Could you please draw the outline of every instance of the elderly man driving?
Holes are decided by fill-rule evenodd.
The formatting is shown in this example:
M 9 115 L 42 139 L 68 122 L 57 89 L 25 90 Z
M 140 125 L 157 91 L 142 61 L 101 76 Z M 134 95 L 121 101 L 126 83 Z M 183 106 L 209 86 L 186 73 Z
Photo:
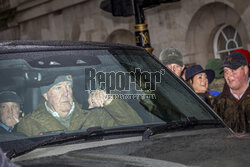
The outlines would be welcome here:
M 19 124 L 16 130 L 30 136 L 35 135 L 39 135 L 61 131 L 67 131 L 81 129 L 86 129 L 90 127 L 100 126 L 103 127 L 114 126 L 118 126 L 132 124 L 137 124 L 142 122 L 141 118 L 137 114 L 129 105 L 121 100 L 104 99 L 106 94 L 104 91 L 97 91 L 91 94 L 88 100 L 90 104 L 88 108 L 94 108 L 90 110 L 83 110 L 80 104 L 75 101 L 72 94 L 72 79 L 71 75 L 63 75 L 57 77 L 54 82 L 50 85 L 44 86 L 41 87 L 41 92 L 44 98 L 44 99 L 35 111 L 27 115 Z

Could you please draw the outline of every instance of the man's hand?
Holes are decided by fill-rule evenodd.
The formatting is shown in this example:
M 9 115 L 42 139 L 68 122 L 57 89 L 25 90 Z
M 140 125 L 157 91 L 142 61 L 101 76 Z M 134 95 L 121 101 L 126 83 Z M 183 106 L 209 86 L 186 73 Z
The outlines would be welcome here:
M 97 107 L 104 107 L 102 106 L 107 105 L 111 103 L 113 99 L 112 98 L 108 98 L 108 96 L 105 91 L 101 90 L 97 90 L 93 92 L 89 95 L 88 101 L 89 103 L 89 109 Z

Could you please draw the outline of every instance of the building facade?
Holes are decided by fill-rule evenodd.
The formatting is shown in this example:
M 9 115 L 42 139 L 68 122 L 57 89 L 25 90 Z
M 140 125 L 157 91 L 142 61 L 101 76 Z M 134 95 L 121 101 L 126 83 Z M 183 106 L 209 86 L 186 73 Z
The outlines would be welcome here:
M 214 57 L 222 59 L 233 50 L 237 48 L 241 48 L 250 49 L 250 0 L 182 0 L 178 2 L 162 4 L 145 10 L 145 21 L 148 25 L 150 36 L 151 45 L 154 49 L 153 53 L 157 58 L 163 48 L 174 47 L 181 51 L 184 56 L 184 64 L 200 64 L 205 67 L 207 60 Z M 0 0 L 0 40 L 69 40 L 92 41 L 100 41 L 126 43 L 135 45 L 135 20 L 134 16 L 128 17 L 115 17 L 99 8 L 100 4 L 102 0 Z

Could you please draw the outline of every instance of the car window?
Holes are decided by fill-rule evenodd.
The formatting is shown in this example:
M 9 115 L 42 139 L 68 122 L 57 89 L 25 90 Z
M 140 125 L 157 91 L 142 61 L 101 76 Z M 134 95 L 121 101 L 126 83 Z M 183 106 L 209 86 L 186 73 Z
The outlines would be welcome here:
M 35 51 L 0 54 L 0 91 L 4 91 L 9 90 L 14 91 L 22 98 L 20 121 L 15 129 L 12 133 L 0 133 L 2 141 L 41 136 L 55 133 L 63 131 L 69 132 L 77 130 L 85 130 L 94 126 L 99 126 L 106 128 L 145 126 L 153 124 L 159 124 L 185 120 L 192 117 L 198 120 L 215 120 L 216 118 L 208 106 L 201 101 L 183 81 L 178 78 L 144 50 L 140 49 L 114 48 L 106 48 L 102 49 L 54 50 Z M 43 92 L 45 88 L 50 90 L 51 86 L 61 76 L 69 77 L 72 82 L 72 87 L 58 87 L 55 89 L 66 89 L 72 90 L 72 95 L 74 107 L 70 106 L 70 114 L 62 118 L 55 113 L 57 102 L 50 105 L 46 102 Z M 89 97 L 97 90 L 105 92 L 108 99 L 112 99 L 110 103 L 104 105 L 104 107 L 96 107 L 90 108 Z M 46 119 L 38 113 L 44 110 L 50 114 L 47 118 L 55 117 L 57 121 L 63 125 L 51 130 L 49 126 L 39 130 L 41 121 L 38 119 Z M 28 119 L 28 131 L 19 131 L 18 125 L 24 125 Z M 77 116 L 73 115 L 76 109 L 82 112 Z M 32 133 L 32 131 L 37 131 L 40 133 Z M 41 105 L 47 106 L 41 109 Z M 75 117 L 74 121 L 68 121 Z M 37 112 L 36 116 L 33 112 Z M 75 125 L 78 123 L 82 125 Z

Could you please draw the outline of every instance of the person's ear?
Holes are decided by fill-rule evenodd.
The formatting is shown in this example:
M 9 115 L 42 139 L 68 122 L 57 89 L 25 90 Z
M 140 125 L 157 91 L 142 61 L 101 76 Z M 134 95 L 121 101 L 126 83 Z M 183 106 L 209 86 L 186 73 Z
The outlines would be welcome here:
M 183 71 L 185 67 L 185 65 L 183 65 L 181 71 Z
M 172 64 L 172 69 L 171 69 L 175 74 L 176 70 L 176 65 L 174 64 Z
M 192 79 L 188 79 L 190 80 L 188 81 L 191 86 L 193 84 L 193 80 Z
M 244 66 L 244 71 L 246 76 L 247 74 L 247 77 L 249 73 L 249 69 L 248 66 Z
M 46 101 L 48 101 L 48 97 L 47 93 L 44 93 L 43 96 L 44 97 Z

